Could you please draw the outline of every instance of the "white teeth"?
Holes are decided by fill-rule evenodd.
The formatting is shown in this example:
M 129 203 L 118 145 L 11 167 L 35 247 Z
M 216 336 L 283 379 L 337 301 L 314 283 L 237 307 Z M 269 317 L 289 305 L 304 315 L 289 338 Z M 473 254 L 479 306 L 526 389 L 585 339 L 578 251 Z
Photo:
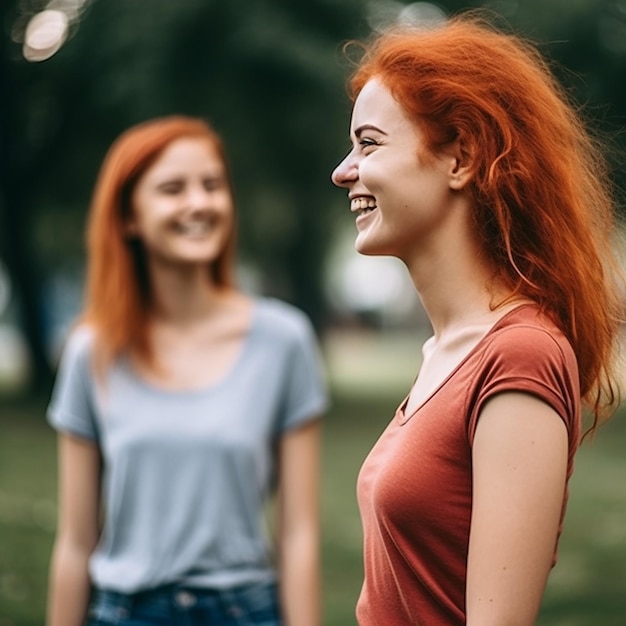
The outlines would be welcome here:
M 371 210 L 376 208 L 376 202 L 374 198 L 358 197 L 351 200 L 351 211 L 362 211 Z
M 209 223 L 205 221 L 192 221 L 194 222 L 182 223 L 177 224 L 178 229 L 182 234 L 192 236 L 199 236 L 204 234 L 209 231 L 210 227 Z

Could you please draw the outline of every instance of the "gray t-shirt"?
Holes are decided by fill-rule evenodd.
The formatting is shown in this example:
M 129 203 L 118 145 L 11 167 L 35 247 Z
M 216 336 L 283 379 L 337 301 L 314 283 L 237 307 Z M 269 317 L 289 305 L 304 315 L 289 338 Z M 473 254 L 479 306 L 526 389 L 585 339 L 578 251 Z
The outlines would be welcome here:
M 113 364 L 100 384 L 93 376 L 91 364 L 93 333 L 88 327 L 76 330 L 70 338 L 63 353 L 47 418 L 55 428 L 97 442 L 103 454 L 103 532 L 90 562 L 90 574 L 94 586 L 128 593 L 174 582 L 220 588 L 275 579 L 271 550 L 263 519 L 263 507 L 273 482 L 275 441 L 284 432 L 324 413 L 327 399 L 318 348 L 311 326 L 304 313 L 275 299 L 255 300 L 252 324 L 236 364 L 221 381 L 206 389 L 190 392 L 163 391 L 138 378 L 124 356 Z

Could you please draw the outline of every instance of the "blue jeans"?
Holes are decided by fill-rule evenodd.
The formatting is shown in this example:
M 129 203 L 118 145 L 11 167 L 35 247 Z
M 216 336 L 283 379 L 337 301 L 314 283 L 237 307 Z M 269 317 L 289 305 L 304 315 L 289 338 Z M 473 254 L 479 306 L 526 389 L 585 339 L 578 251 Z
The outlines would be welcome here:
M 276 583 L 252 585 L 223 590 L 190 588 L 179 585 L 169 585 L 155 589 L 132 594 L 128 594 L 96 589 L 93 595 L 88 614 L 87 626 L 280 626 L 281 622 L 277 588 Z

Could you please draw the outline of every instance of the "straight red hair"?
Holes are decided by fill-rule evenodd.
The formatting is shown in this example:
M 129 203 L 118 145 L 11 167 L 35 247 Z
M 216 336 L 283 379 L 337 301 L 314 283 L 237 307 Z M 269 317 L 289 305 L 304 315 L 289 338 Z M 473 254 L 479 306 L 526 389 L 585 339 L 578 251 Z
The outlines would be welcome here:
M 130 350 L 148 364 L 152 364 L 152 353 L 148 334 L 150 307 L 150 287 L 145 268 L 141 245 L 126 236 L 126 226 L 131 210 L 130 202 L 133 190 L 141 177 L 170 143 L 181 138 L 197 138 L 205 140 L 213 146 L 222 160 L 228 176 L 229 172 L 223 141 L 204 120 L 182 116 L 170 116 L 144 122 L 128 129 L 112 144 L 102 164 L 95 187 L 90 209 L 87 231 L 87 268 L 86 299 L 83 321 L 94 328 L 96 336 L 96 365 L 101 369 L 124 350 Z M 234 263 L 235 229 L 232 233 L 222 253 L 207 269 L 216 285 L 225 288 L 234 287 Z
M 370 79 L 376 78 L 384 84 L 421 129 L 430 153 L 452 141 L 459 141 L 473 162 L 473 177 L 469 188 L 474 200 L 476 226 L 484 253 L 496 275 L 515 295 L 533 299 L 567 335 L 577 356 L 583 401 L 593 414 L 592 430 L 618 406 L 619 394 L 615 379 L 617 336 L 623 311 L 621 269 L 615 258 L 614 198 L 605 157 L 536 48 L 519 37 L 500 32 L 479 16 L 465 13 L 433 28 L 397 28 L 376 36 L 368 46 L 350 81 L 353 99 Z

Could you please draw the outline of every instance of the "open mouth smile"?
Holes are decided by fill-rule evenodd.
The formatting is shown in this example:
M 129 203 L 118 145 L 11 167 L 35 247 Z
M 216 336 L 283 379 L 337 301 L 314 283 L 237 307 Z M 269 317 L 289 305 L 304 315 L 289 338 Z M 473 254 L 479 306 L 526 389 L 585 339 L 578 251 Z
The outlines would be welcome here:
M 357 212 L 360 216 L 368 213 L 377 208 L 375 199 L 372 197 L 358 197 L 352 199 L 350 207 L 351 212 Z
M 179 222 L 175 224 L 175 228 L 178 233 L 186 236 L 195 237 L 200 237 L 205 235 L 213 229 L 213 220 L 195 220 L 193 221 L 185 222 L 183 223 Z

